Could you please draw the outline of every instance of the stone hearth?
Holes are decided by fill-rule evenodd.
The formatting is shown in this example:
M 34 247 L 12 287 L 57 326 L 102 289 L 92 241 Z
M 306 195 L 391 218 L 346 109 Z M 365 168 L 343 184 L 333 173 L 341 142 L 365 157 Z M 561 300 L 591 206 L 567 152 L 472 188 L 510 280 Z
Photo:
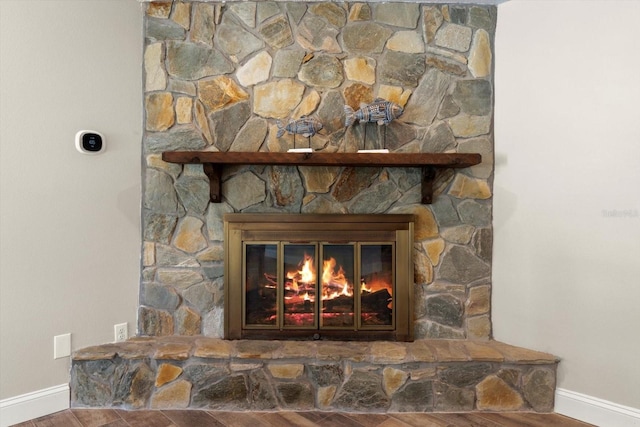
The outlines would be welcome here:
M 247 340 L 231 341 L 202 337 L 163 337 L 159 338 L 136 338 L 124 343 L 110 344 L 87 348 L 73 354 L 72 385 L 72 407 L 107 407 L 127 409 L 143 409 L 190 408 L 194 409 L 275 411 L 282 410 L 305 410 L 375 412 L 553 411 L 557 359 L 551 355 L 512 346 L 495 341 L 479 342 L 464 340 L 420 340 L 410 343 L 398 342 L 267 341 Z

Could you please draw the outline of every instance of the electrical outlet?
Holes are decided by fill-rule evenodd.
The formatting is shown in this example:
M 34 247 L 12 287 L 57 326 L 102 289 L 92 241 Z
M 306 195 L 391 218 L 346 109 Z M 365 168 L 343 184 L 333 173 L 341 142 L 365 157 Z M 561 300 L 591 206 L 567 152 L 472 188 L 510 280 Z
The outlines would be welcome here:
M 114 325 L 115 342 L 119 342 L 126 341 L 128 337 L 128 324 L 126 323 L 120 323 L 122 324 L 118 324 Z
M 54 336 L 54 359 L 57 359 L 67 357 L 71 355 L 71 334 L 67 333 L 62 335 Z

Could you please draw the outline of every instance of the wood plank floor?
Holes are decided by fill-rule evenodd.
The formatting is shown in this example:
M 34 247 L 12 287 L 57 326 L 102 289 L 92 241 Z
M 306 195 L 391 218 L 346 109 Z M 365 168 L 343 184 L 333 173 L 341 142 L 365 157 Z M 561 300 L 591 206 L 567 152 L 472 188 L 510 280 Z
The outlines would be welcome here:
M 312 427 L 322 426 L 333 427 L 521 427 L 586 427 L 591 425 L 557 414 L 510 413 L 458 413 L 454 414 L 432 413 L 356 414 L 351 413 L 319 412 L 231 412 L 188 410 L 141 411 L 126 411 L 106 409 L 70 409 L 15 425 L 21 427 L 198 427 L 203 426 L 226 427 L 280 427 L 289 426 Z

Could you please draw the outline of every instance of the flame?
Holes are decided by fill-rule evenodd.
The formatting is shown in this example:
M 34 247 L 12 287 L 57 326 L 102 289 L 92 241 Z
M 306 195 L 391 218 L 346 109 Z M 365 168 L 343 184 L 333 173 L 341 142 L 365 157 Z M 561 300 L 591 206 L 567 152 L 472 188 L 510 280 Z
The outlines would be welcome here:
M 323 262 L 322 284 L 323 292 L 323 300 L 332 299 L 342 295 L 347 296 L 352 296 L 353 292 L 349 288 L 349 282 L 345 276 L 342 266 L 339 266 L 336 272 L 336 260 L 332 257 Z
M 313 258 L 305 253 L 303 261 L 300 264 L 300 269 L 296 271 L 287 272 L 287 279 L 291 280 L 291 283 L 289 289 L 297 293 L 299 292 L 299 283 L 305 284 L 314 283 L 316 279 L 316 274 L 314 266 Z

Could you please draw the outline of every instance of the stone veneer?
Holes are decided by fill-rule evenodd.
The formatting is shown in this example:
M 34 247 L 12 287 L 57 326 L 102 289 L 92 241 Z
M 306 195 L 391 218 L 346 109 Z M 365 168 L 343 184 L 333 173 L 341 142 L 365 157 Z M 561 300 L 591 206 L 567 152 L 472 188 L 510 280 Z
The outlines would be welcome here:
M 254 2 L 205 3 L 177 2 L 145 4 L 145 109 L 143 215 L 143 257 L 138 328 L 140 336 L 195 335 L 223 336 L 223 214 L 229 212 L 346 213 L 415 213 L 415 338 L 488 339 L 491 335 L 490 307 L 491 279 L 493 147 L 493 42 L 497 7 L 459 4 Z M 160 152 L 171 150 L 256 151 L 284 152 L 295 144 L 292 135 L 276 138 L 277 121 L 312 114 L 324 123 L 323 132 L 310 139 L 312 148 L 325 152 L 354 152 L 359 148 L 386 148 L 396 152 L 480 152 L 484 162 L 469 169 L 445 172 L 439 177 L 433 205 L 420 205 L 420 170 L 399 168 L 279 167 L 227 167 L 222 183 L 223 203 L 211 204 L 208 200 L 208 182 L 200 166 L 163 163 Z M 405 113 L 388 126 L 357 124 L 345 130 L 343 105 L 355 107 L 379 97 L 404 105 Z M 297 137 L 297 147 L 308 144 L 305 138 Z
M 371 343 L 288 341 L 231 341 L 201 337 L 138 338 L 125 343 L 110 344 L 84 349 L 73 355 L 71 403 L 73 407 L 109 407 L 127 409 L 198 409 L 276 411 L 281 410 L 311 410 L 365 412 L 457 412 L 480 411 L 527 411 L 550 412 L 553 408 L 557 359 L 551 355 L 510 346 L 496 341 L 480 342 L 468 340 L 423 340 L 410 343 L 376 342 Z

